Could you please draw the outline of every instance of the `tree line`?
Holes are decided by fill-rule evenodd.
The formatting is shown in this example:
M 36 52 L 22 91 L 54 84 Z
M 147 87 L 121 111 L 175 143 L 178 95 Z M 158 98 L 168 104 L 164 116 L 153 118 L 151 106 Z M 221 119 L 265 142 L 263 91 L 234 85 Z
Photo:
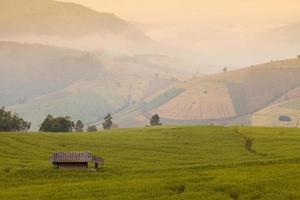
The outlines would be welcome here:
M 42 132 L 84 132 L 84 126 L 83 121 L 79 120 L 75 123 L 69 116 L 63 117 L 55 117 L 49 114 L 43 121 L 40 126 L 39 131 Z M 0 108 L 0 132 L 27 132 L 31 127 L 31 123 L 26 121 L 9 111 L 5 111 L 5 107 Z M 113 128 L 113 119 L 111 115 L 107 114 L 102 125 L 103 129 L 105 130 Z M 150 122 L 150 126 L 157 126 L 162 125 L 160 121 L 160 116 L 156 114 L 151 117 Z M 95 125 L 87 126 L 86 132 L 94 132 L 99 131 Z
M 0 131 L 5 132 L 11 132 L 9 131 L 18 132 L 24 132 L 28 131 L 31 127 L 31 123 L 26 121 L 14 114 L 10 111 L 6 111 L 5 108 L 5 107 L 1 107 L 0 110 Z

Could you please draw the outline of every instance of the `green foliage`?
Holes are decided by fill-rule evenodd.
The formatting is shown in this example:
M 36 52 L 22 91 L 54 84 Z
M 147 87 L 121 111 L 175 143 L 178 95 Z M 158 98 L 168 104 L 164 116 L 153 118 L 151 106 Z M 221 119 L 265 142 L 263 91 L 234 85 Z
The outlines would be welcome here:
M 112 123 L 112 118 L 110 114 L 108 114 L 104 119 L 103 128 L 104 130 L 109 129 L 113 128 L 112 127 L 113 121 Z
M 251 152 L 255 152 L 255 150 L 253 148 L 254 139 L 250 137 L 245 136 L 244 138 L 245 140 L 245 147 L 247 151 Z
M 160 121 L 160 118 L 158 114 L 156 114 L 152 116 L 150 122 L 151 126 L 157 126 L 162 125 Z
M 292 121 L 291 117 L 289 116 L 282 115 L 280 116 L 279 116 L 278 120 L 281 121 L 285 122 L 289 122 Z
M 76 123 L 75 127 L 75 131 L 78 132 L 83 132 L 84 125 L 83 124 L 81 120 L 78 120 Z
M 89 132 L 97 132 L 97 127 L 94 125 L 90 126 L 87 128 L 88 133 Z
M 17 115 L 13 115 L 10 111 L 5 111 L 5 107 L 1 107 L 3 108 L 0 108 L 0 131 L 3 132 L 16 132 L 23 131 L 25 132 L 29 130 L 32 123 L 24 121 L 23 119 L 18 117 Z
M 116 108 L 121 108 L 126 102 L 126 100 L 122 98 L 114 92 L 110 93 L 104 92 L 100 87 L 99 91 L 103 91 L 96 94 L 90 91 L 83 91 L 77 94 L 68 94 L 64 93 L 58 98 L 55 96 L 50 96 L 42 100 L 29 102 L 25 104 L 14 106 L 12 108 L 17 111 L 32 122 L 32 129 L 38 132 L 41 122 L 45 117 L 44 113 L 50 113 L 54 116 L 72 116 L 73 119 L 79 119 L 88 124 L 92 123 L 99 119 L 99 113 L 107 113 L 112 110 Z
M 54 118 L 52 115 L 48 115 L 44 121 L 42 123 L 39 130 L 41 132 L 72 132 L 72 131 L 74 127 L 74 122 L 71 121 L 70 117 L 58 117 Z
M 110 129 L 109 134 L 89 133 L 74 133 L 66 134 L 62 133 L 24 134 L 0 133 L 0 139 L 1 143 L 0 148 L 1 155 L 0 164 L 0 200 L 38 200 L 42 199 L 53 200 L 67 200 L 71 199 L 82 200 L 94 200 L 98 199 L 109 200 L 119 199 L 124 200 L 231 200 L 281 200 L 290 199 L 297 200 L 300 196 L 300 154 L 299 150 L 300 142 L 300 129 L 271 128 L 234 127 L 164 127 L 137 129 Z M 47 161 L 54 151 L 88 151 L 105 159 L 105 166 L 98 172 L 93 172 L 82 170 L 57 170 Z M 241 133 L 255 139 L 255 149 L 257 153 L 249 153 L 245 148 L 245 139 L 237 133 L 237 129 Z

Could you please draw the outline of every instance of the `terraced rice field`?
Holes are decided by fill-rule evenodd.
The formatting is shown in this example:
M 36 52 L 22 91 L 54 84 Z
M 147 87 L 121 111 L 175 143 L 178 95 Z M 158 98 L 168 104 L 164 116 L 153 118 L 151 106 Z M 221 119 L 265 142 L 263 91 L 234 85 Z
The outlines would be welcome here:
M 171 199 L 202 200 L 218 199 L 222 200 L 263 199 L 269 200 L 300 199 L 300 130 L 296 129 L 272 128 L 228 127 L 168 127 L 115 130 L 93 133 L 68 134 L 64 133 L 47 133 L 43 134 L 35 133 L 0 133 L 0 200 L 17 200 L 64 199 L 88 200 L 105 199 L 136 200 L 145 199 L 166 200 Z M 100 171 L 96 172 L 81 170 L 57 170 L 49 163 L 48 159 L 54 151 L 87 151 L 91 151 L 98 156 L 102 156 L 105 160 L 105 165 Z M 254 139 L 251 151 L 245 147 L 246 136 Z
M 221 83 L 211 82 L 205 82 L 193 81 L 193 87 L 190 87 L 190 85 L 184 85 L 183 88 L 187 88 L 185 92 L 172 99 L 168 102 L 162 105 L 152 112 L 155 113 L 159 113 L 161 117 L 170 119 L 185 120 L 200 120 L 213 119 L 228 118 L 236 116 L 236 113 L 227 89 L 225 85 Z

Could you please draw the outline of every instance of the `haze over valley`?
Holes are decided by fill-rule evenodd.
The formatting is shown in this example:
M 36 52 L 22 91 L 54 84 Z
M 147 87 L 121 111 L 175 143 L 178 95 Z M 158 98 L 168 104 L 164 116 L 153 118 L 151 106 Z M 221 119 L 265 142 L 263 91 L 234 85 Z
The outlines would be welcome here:
M 210 2 L 189 0 L 185 3 L 178 1 L 149 1 L 141 2 L 130 0 L 125 3 L 101 0 L 97 1 L 80 0 L 68 1 L 36 0 L 24 0 L 21 5 L 18 0 L 2 0 L 0 8 L 0 105 L 4 106 L 32 122 L 32 130 L 38 130 L 40 123 L 48 114 L 70 116 L 75 120 L 80 119 L 87 125 L 94 124 L 100 127 L 104 116 L 110 112 L 120 127 L 138 127 L 147 125 L 152 115 L 159 114 L 165 124 L 238 124 L 276 126 L 298 126 L 298 107 L 293 102 L 289 110 L 279 109 L 276 103 L 284 104 L 284 101 L 298 102 L 298 96 L 300 60 L 297 56 L 300 52 L 300 15 L 296 8 L 300 2 L 291 0 L 288 4 L 277 1 L 214 1 Z M 291 120 L 287 123 L 279 120 L 279 116 L 288 116 Z M 133 9 L 133 5 L 143 4 L 147 5 L 138 10 Z M 232 11 L 232 4 L 241 9 Z M 284 5 L 286 9 L 280 13 L 280 9 Z M 257 13 L 252 15 L 254 9 Z
M 0 0 L 0 200 L 193 200 L 300 200 L 300 192 L 300 0 Z

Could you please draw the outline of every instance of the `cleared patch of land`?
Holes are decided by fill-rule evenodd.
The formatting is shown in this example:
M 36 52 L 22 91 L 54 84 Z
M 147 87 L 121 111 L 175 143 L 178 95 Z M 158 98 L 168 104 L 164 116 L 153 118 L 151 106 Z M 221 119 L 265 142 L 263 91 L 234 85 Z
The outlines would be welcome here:
M 266 63 L 249 67 L 217 74 L 197 77 L 187 81 L 176 83 L 167 92 L 165 87 L 161 92 L 157 92 L 152 98 L 161 98 L 165 100 L 150 106 L 142 102 L 138 105 L 130 106 L 120 112 L 116 113 L 114 117 L 122 127 L 130 127 L 147 123 L 153 114 L 159 114 L 164 124 L 216 124 L 220 125 L 229 124 L 251 124 L 251 116 L 255 113 L 276 103 L 299 97 L 300 73 L 300 59 L 286 59 L 288 60 L 273 61 Z M 268 126 L 268 124 L 262 123 L 259 125 Z M 148 97 L 142 101 L 152 99 Z M 173 92 L 178 90 L 183 90 L 180 92 Z M 173 95 L 166 95 L 166 92 Z M 122 115 L 122 119 L 119 119 L 120 115 Z
M 299 111 L 300 107 L 300 102 L 299 98 L 295 98 L 272 105 L 257 112 L 252 115 L 252 125 L 257 126 L 267 126 L 271 127 L 273 126 L 292 127 L 299 127 L 300 125 L 300 115 Z M 287 118 L 287 120 L 281 120 L 281 118 Z
M 163 200 L 170 199 L 206 199 L 277 199 L 300 199 L 300 129 L 270 128 L 228 127 L 211 127 L 170 127 L 135 129 L 114 130 L 97 133 L 66 134 L 60 133 L 34 134 L 0 133 L 0 199 L 32 199 L 126 199 L 130 200 L 149 199 Z M 98 172 L 58 170 L 52 167 L 47 158 L 55 151 L 81 151 L 89 150 L 105 159 L 105 167 Z M 251 152 L 245 146 L 246 138 L 254 139 Z
M 184 85 L 186 92 L 183 93 L 177 96 L 168 102 L 162 105 L 156 110 L 153 111 L 153 113 L 159 113 L 162 118 L 177 119 L 181 120 L 210 119 L 220 119 L 224 118 L 235 117 L 236 115 L 235 109 L 232 103 L 232 101 L 227 88 L 225 84 L 214 82 L 197 82 L 193 82 Z

